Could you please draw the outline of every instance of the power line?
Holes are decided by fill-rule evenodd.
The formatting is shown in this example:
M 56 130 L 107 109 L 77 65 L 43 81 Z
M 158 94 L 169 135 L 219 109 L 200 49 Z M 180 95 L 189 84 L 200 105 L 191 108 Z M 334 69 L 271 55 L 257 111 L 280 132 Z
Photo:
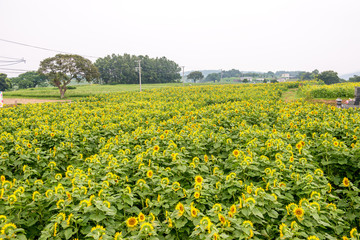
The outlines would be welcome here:
M 33 71 L 35 70 L 30 70 L 20 69 L 6 68 L 2 68 L 0 67 L 1 70 L 5 70 L 18 71 Z
M 28 47 L 36 48 L 37 49 L 49 51 L 68 54 L 73 54 L 73 53 L 62 51 L 52 49 L 41 47 L 36 46 L 23 43 L 13 41 L 2 39 L 0 39 L 0 41 L 2 41 L 6 42 L 20 45 Z M 86 55 L 82 55 L 80 56 L 91 58 L 98 58 L 100 57 Z
M 13 74 L 26 73 L 24 72 L 20 72 L 8 71 L 4 71 L 0 70 L 0 73 L 15 73 Z
M 1 58 L 9 59 L 16 60 L 20 60 L 22 59 L 9 57 L 1 56 L 0 57 Z
M 11 62 L 9 63 L 18 62 L 23 62 L 23 60 L 15 60 L 17 61 L 11 60 L 0 60 L 1 63 L 4 63 L 2 62 L 6 63 Z
M 16 62 L 12 63 L 6 64 L 1 64 L 0 67 L 5 66 L 9 66 L 21 63 L 22 62 Z

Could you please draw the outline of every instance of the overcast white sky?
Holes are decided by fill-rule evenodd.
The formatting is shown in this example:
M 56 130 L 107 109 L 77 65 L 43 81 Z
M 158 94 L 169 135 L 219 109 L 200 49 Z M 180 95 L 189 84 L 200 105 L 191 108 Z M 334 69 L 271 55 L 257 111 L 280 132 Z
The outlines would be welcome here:
M 360 0 L 225 0 L 221 1 L 203 0 L 65 0 L 58 1 L 50 0 L 0 0 L 0 38 L 36 46 L 80 54 L 102 57 L 112 53 L 119 54 L 125 53 L 155 57 L 165 56 L 181 65 L 185 65 L 185 70 L 222 69 L 229 69 L 233 68 L 245 71 L 312 70 L 334 70 L 341 74 L 360 71 L 360 13 Z M 0 66 L 0 72 L 12 72 L 3 68 L 14 69 L 36 70 L 41 60 L 57 53 L 27 47 L 0 41 L 0 57 L 26 58 L 26 64 L 22 63 L 12 66 Z M 88 58 L 94 62 L 97 58 Z

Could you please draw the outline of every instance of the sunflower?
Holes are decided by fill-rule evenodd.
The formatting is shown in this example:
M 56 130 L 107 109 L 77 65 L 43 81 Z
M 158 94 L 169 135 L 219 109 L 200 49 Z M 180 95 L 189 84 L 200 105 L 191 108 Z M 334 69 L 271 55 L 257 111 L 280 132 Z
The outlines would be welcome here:
M 92 228 L 91 231 L 91 232 L 95 232 L 94 231 L 99 233 L 100 235 L 104 235 L 106 230 L 103 226 L 97 225 L 97 226 Z
M 355 238 L 355 235 L 357 235 L 357 230 L 358 229 L 354 228 L 350 231 L 350 234 L 351 238 Z
M 200 196 L 200 192 L 197 191 L 194 193 L 194 196 L 197 200 Z
M 237 211 L 236 205 L 232 205 L 230 208 L 230 212 L 233 214 L 235 214 Z
M 319 240 L 319 238 L 314 235 L 312 236 L 310 236 L 306 239 L 309 240 Z
M 66 217 L 65 213 L 59 213 L 57 216 L 57 217 L 60 221 L 64 221 L 66 218 Z
M 234 149 L 233 154 L 237 159 L 239 157 L 240 153 L 240 151 L 239 150 L 235 150 Z
M 131 217 L 126 220 L 126 225 L 129 227 L 135 227 L 138 223 L 137 219 L 135 217 Z
M 196 207 L 191 206 L 191 215 L 192 217 L 196 217 L 198 212 L 198 209 L 194 208 Z
M 219 213 L 218 216 L 219 221 L 224 225 L 226 224 L 226 220 L 224 216 L 223 215 Z
M 122 232 L 116 232 L 116 234 L 114 236 L 114 240 L 118 240 L 122 239 Z
M 221 211 L 222 209 L 222 208 L 221 204 L 217 203 L 213 205 L 214 212 L 216 213 Z
M 283 231 L 286 226 L 287 225 L 283 223 L 279 226 L 280 238 L 281 240 L 284 236 L 284 235 Z
M 17 228 L 15 224 L 11 223 L 7 223 L 9 224 L 6 224 L 2 227 L 1 232 L 1 234 L 6 236 L 8 238 L 12 238 L 14 235 L 13 231 Z
M 175 209 L 178 210 L 178 215 L 181 216 L 182 216 L 185 210 L 183 204 L 179 202 L 176 206 Z
M 214 233 L 213 238 L 215 240 L 216 240 L 220 239 L 219 235 L 216 233 Z
M 331 193 L 332 187 L 332 186 L 329 182 L 327 185 L 329 189 L 329 190 L 326 192 Z
M 10 195 L 8 198 L 8 200 L 10 204 L 14 204 L 17 200 L 17 197 L 13 194 L 14 195 Z
M 62 208 L 64 204 L 64 200 L 62 199 L 61 199 L 57 201 L 56 205 L 58 209 Z
M 7 218 L 5 215 L 0 215 L 0 224 L 5 223 Z
M 299 219 L 297 220 L 302 220 L 302 219 L 304 215 L 304 210 L 300 207 L 298 207 L 293 210 L 294 215 Z
M 33 201 L 37 201 L 41 195 L 40 194 L 38 191 L 35 191 L 34 193 L 33 191 L 32 198 Z
M 145 221 L 145 216 L 141 211 L 138 216 L 139 222 L 141 222 Z
M 251 226 L 249 227 L 253 228 L 253 223 L 249 220 L 245 220 L 242 225 L 246 227 L 247 227 Z
M 195 177 L 195 183 L 198 184 L 202 184 L 203 182 L 203 178 L 202 177 L 198 175 L 198 176 Z
M 350 186 L 350 182 L 349 182 L 348 178 L 344 177 L 343 181 L 342 182 L 345 187 L 349 187 Z
M 152 224 L 150 223 L 143 223 L 140 228 L 140 231 L 144 232 L 146 234 L 151 235 L 151 231 L 152 232 L 154 228 Z
M 181 187 L 179 182 L 175 182 L 172 184 L 172 188 L 174 191 L 178 191 Z
M 153 149 L 155 152 L 158 152 L 160 148 L 158 145 L 155 145 Z
M 152 178 L 153 174 L 153 171 L 152 170 L 148 170 L 146 175 L 148 178 Z

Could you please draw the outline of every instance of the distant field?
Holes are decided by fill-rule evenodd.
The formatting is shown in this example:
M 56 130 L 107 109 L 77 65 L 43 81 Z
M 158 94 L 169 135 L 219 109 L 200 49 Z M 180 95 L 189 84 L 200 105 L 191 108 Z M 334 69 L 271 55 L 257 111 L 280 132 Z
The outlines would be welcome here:
M 139 91 L 139 85 L 132 84 L 110 85 L 103 85 L 94 84 L 90 85 L 77 85 L 75 89 L 68 89 L 65 95 L 65 99 L 70 99 L 74 100 L 76 99 L 94 95 L 104 93 L 118 92 L 125 91 Z M 27 89 L 7 92 L 3 92 L 4 98 L 30 98 L 53 99 L 60 99 L 60 94 L 58 88 L 54 87 L 44 87 L 40 88 Z M 167 87 L 182 86 L 182 83 L 168 83 L 164 84 L 142 84 L 142 90 Z

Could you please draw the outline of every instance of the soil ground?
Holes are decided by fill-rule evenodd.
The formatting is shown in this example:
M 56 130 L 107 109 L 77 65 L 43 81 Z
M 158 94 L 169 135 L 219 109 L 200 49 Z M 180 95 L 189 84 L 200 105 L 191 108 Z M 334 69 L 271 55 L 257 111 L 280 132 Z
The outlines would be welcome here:
M 14 98 L 4 98 L 3 101 L 4 105 L 12 105 L 21 104 L 36 103 L 53 102 L 71 102 L 71 100 L 57 100 L 39 99 L 32 99 Z

